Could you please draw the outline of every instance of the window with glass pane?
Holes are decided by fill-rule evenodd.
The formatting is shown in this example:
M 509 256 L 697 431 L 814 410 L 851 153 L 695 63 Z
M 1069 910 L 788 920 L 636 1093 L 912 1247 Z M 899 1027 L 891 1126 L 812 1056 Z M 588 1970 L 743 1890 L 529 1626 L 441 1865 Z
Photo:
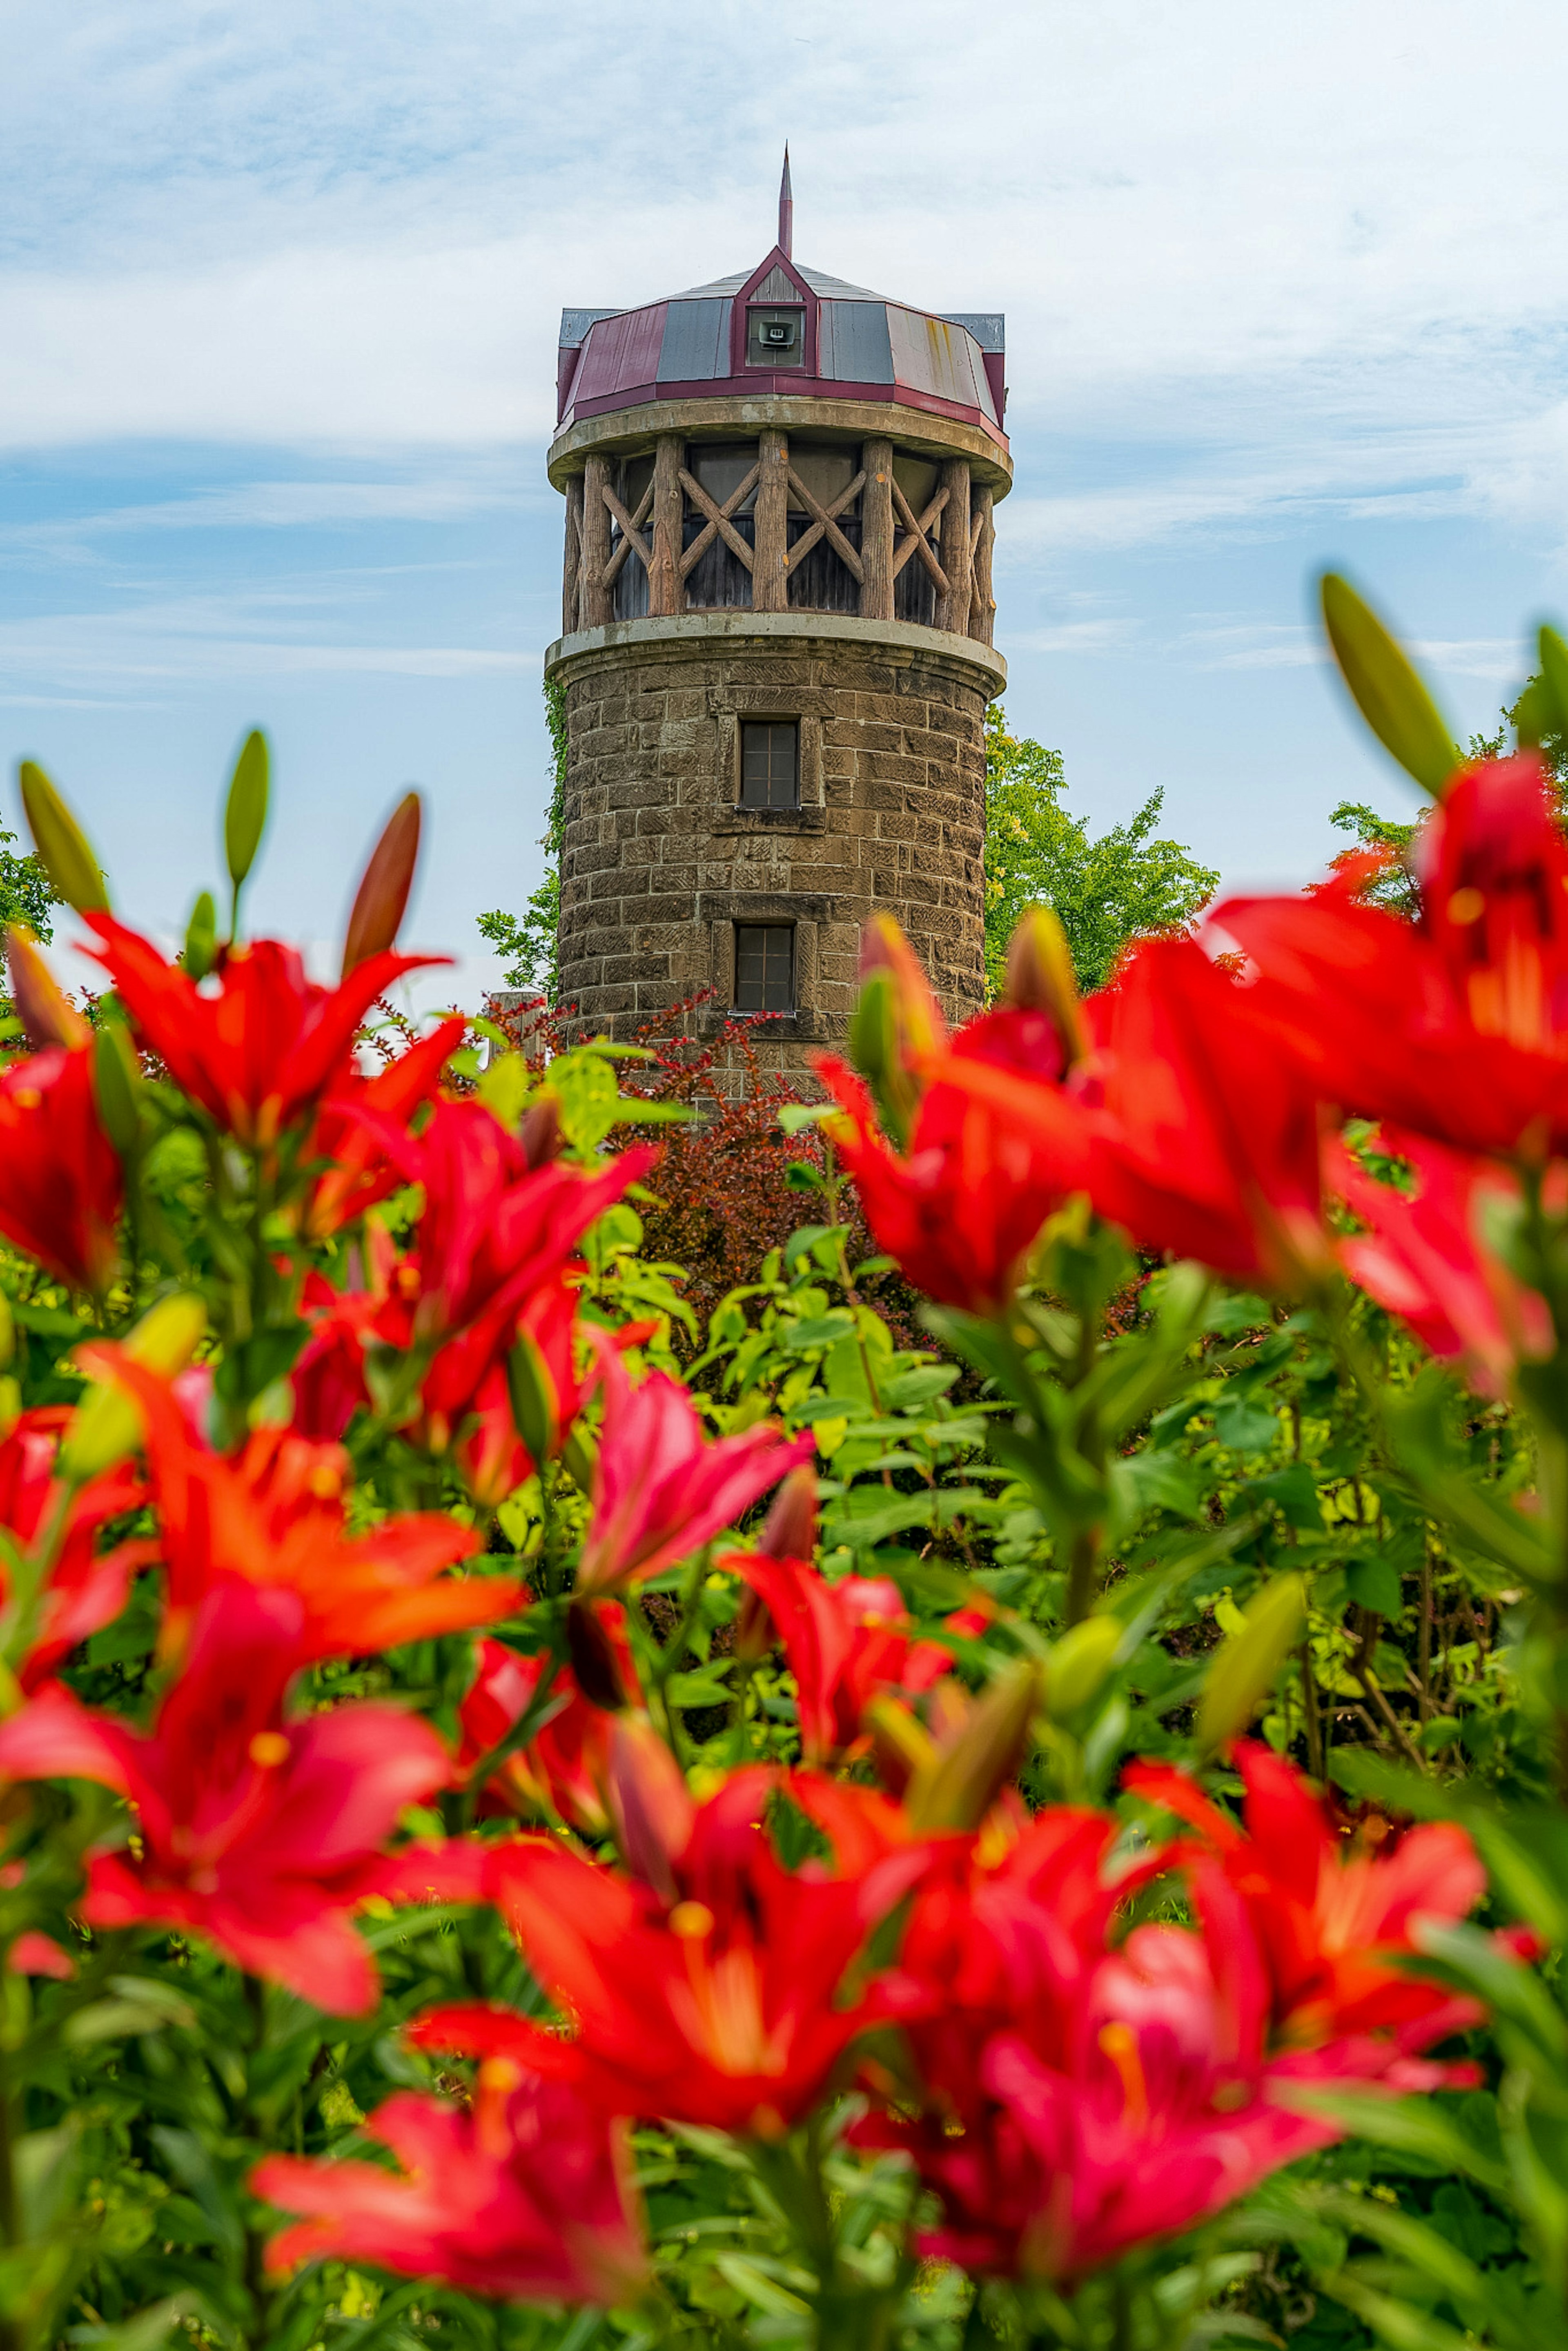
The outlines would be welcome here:
M 736 1008 L 745 1011 L 789 1011 L 794 1008 L 794 930 L 791 925 L 737 926 L 736 953 Z
M 799 807 L 799 724 L 794 721 L 746 721 L 741 726 L 741 807 L 763 809 L 793 809 Z

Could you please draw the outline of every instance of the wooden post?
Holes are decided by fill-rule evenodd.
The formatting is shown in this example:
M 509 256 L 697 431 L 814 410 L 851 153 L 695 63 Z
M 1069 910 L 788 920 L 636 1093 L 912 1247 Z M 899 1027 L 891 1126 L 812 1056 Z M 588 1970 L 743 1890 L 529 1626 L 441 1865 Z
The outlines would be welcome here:
M 684 502 L 679 475 L 684 458 L 684 442 L 675 434 L 661 434 L 656 442 L 649 573 L 649 612 L 651 617 L 671 617 L 684 607 L 685 599 L 680 567 Z
M 866 480 L 862 496 L 862 561 L 864 574 L 861 593 L 861 616 L 887 622 L 894 618 L 894 567 L 893 445 L 889 439 L 874 439 L 863 444 L 862 460 Z
M 586 458 L 583 485 L 581 628 L 587 629 L 609 624 L 613 616 L 613 592 L 604 585 L 604 573 L 610 559 L 610 519 L 603 495 L 612 470 L 609 457 L 594 454 Z
M 562 600 L 562 634 L 570 634 L 578 629 L 580 595 L 581 549 L 581 527 L 583 506 L 582 484 L 580 476 L 573 476 L 567 484 Z
M 967 635 L 988 645 L 993 642 L 995 603 L 992 589 L 992 549 L 994 545 L 993 493 L 988 486 L 978 493 L 974 541 L 972 597 L 967 625 Z
M 788 437 L 783 432 L 769 428 L 759 434 L 758 450 L 759 476 L 755 503 L 755 545 L 753 572 L 753 609 L 778 612 L 788 609 Z
M 939 597 L 936 616 L 936 626 L 956 634 L 967 634 L 972 584 L 969 528 L 970 475 L 967 458 L 948 459 L 942 470 L 942 484 L 949 495 L 941 517 L 939 552 L 941 564 L 948 582 L 947 593 Z

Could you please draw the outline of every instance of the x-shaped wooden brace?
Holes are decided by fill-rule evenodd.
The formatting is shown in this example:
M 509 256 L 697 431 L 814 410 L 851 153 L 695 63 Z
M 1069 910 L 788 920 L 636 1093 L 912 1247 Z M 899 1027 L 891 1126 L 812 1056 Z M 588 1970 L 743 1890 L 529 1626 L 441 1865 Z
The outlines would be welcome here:
M 813 519 L 810 526 L 789 551 L 785 572 L 791 573 L 824 534 L 855 580 L 863 584 L 864 573 L 861 557 L 838 528 L 836 517 L 859 496 L 866 479 L 863 468 L 828 509 L 822 507 L 791 467 L 789 471 L 789 483 Z
M 753 551 L 729 518 L 758 484 L 760 468 L 755 465 L 721 507 L 717 506 L 692 475 L 682 467 L 678 476 L 685 493 L 707 518 L 704 528 L 679 558 L 679 578 L 684 581 L 718 535 L 749 571 L 753 569 Z
M 604 502 L 623 533 L 621 543 L 612 555 L 601 574 L 601 585 L 607 589 L 613 585 L 631 551 L 634 549 L 642 559 L 645 571 L 651 571 L 651 552 L 639 533 L 653 511 L 653 486 L 650 480 L 633 515 L 629 515 L 613 490 L 606 483 L 602 492 Z
M 893 573 L 895 580 L 911 556 L 917 554 L 941 595 L 950 593 L 948 579 L 925 535 L 947 505 L 950 494 L 946 487 L 941 487 L 917 520 L 895 478 L 891 485 L 894 504 L 908 535 L 894 555 Z

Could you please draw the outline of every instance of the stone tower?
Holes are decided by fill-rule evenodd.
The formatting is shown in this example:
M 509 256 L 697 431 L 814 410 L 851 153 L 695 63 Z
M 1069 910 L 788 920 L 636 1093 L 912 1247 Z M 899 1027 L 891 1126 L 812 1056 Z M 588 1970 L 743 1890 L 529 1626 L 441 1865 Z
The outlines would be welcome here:
M 861 925 L 874 912 L 895 914 L 924 959 L 951 1019 L 968 1018 L 983 1002 L 983 716 L 1006 677 L 993 645 L 992 507 L 1012 479 L 1003 420 L 1003 319 L 994 314 L 937 317 L 797 265 L 787 156 L 776 245 L 752 270 L 636 309 L 564 312 L 550 481 L 567 498 L 562 635 L 547 654 L 547 673 L 567 686 L 568 750 L 560 908 L 561 991 L 584 1032 L 626 1036 L 653 1013 L 711 989 L 699 1031 L 735 1011 L 775 1014 L 758 1032 L 765 1064 L 800 1071 L 809 1048 L 840 1040 L 854 1000 Z

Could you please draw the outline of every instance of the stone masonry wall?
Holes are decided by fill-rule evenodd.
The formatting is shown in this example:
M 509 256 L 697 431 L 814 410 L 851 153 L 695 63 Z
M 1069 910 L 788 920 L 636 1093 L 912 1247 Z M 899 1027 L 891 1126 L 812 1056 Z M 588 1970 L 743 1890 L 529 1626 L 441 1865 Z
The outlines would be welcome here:
M 690 633 L 572 650 L 565 640 L 555 673 L 567 678 L 569 743 L 560 911 L 561 998 L 578 1010 L 577 1033 L 627 1037 L 650 1016 L 711 986 L 716 993 L 694 1025 L 711 1031 L 733 1004 L 735 924 L 790 921 L 796 925 L 797 1012 L 761 1021 L 758 1036 L 764 1064 L 801 1075 L 810 1048 L 841 1041 L 855 999 L 861 925 L 873 912 L 892 912 L 919 952 L 951 1021 L 970 1018 L 983 1005 L 983 725 L 995 674 L 943 647 L 837 642 L 810 634 L 737 640 L 732 620 L 722 637 Z M 738 808 L 738 726 L 745 717 L 797 718 L 800 730 L 801 805 L 799 810 L 746 810 Z

